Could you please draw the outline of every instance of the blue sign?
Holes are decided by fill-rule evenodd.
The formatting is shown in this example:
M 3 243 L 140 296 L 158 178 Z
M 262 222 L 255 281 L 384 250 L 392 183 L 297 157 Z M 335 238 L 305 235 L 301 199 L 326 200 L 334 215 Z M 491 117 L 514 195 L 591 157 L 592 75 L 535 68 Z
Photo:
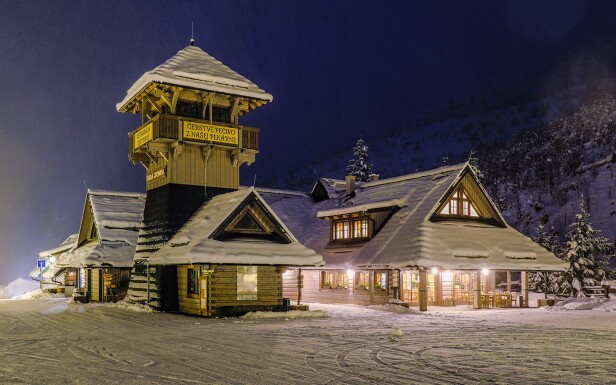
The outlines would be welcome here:
M 39 268 L 43 268 L 45 267 L 45 263 L 46 261 L 42 259 L 40 259 L 39 258 L 37 267 Z

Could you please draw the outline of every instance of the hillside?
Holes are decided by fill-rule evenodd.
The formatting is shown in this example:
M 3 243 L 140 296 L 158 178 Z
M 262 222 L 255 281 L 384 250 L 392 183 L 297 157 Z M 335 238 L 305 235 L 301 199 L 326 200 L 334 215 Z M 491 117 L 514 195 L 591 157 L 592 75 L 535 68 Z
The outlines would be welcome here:
M 391 133 L 374 142 L 368 142 L 370 158 L 374 165 L 374 171 L 385 178 L 440 166 L 446 156 L 451 164 L 466 161 L 472 148 L 478 150 L 479 164 L 485 175 L 485 183 L 511 225 L 531 236 L 539 223 L 556 229 L 561 236 L 566 233 L 579 205 L 580 195 L 584 195 L 594 226 L 610 239 L 616 239 L 616 180 L 614 174 L 616 146 L 616 100 L 608 96 L 588 96 L 588 87 L 578 85 L 536 101 L 492 108 L 482 112 L 449 118 L 400 132 Z M 280 177 L 270 184 L 275 187 L 309 191 L 317 177 L 343 178 L 353 142 L 349 144 L 349 149 L 312 165 Z

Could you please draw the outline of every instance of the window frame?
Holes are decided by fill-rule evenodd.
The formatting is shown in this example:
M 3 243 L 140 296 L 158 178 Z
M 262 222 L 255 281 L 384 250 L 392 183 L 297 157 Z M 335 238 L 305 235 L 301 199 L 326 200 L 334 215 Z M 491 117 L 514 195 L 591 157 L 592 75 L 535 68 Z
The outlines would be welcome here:
M 357 218 L 347 218 L 335 220 L 332 221 L 331 230 L 331 241 L 343 241 L 366 240 L 371 238 L 371 228 L 370 223 L 371 219 L 368 217 L 361 217 Z M 359 235 L 356 237 L 356 229 L 359 229 Z
M 482 217 L 479 213 L 479 211 L 469 196 L 468 192 L 462 187 L 460 187 L 451 194 L 446 202 L 441 207 L 438 213 L 439 216 L 448 217 L 468 219 L 481 219 Z M 446 209 L 448 209 L 447 213 L 442 212 Z M 470 215 L 473 211 L 476 215 Z M 464 213 L 468 210 L 468 214 Z M 453 214 L 452 211 L 456 211 Z
M 236 268 L 236 299 L 239 301 L 258 301 L 258 266 L 250 265 L 237 265 Z M 250 288 L 247 288 L 245 279 L 240 280 L 240 275 L 247 275 L 254 276 L 254 289 Z M 241 286 L 243 290 L 239 290 Z
M 188 298 L 199 298 L 200 294 L 200 277 L 201 273 L 200 271 L 200 267 L 194 266 L 187 267 L 186 290 L 186 294 Z

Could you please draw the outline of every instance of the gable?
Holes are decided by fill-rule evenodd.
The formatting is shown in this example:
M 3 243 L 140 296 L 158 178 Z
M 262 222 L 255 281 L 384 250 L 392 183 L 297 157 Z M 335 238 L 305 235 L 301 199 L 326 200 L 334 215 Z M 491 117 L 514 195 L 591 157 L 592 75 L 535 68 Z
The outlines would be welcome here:
M 84 206 L 84 210 L 81 222 L 77 244 L 79 246 L 92 240 L 97 240 L 99 239 L 95 221 L 90 200 L 88 195 Z
M 485 221 L 489 221 L 501 226 L 505 226 L 503 219 L 487 195 L 485 191 L 479 184 L 470 171 L 467 169 L 457 181 L 447 192 L 439 202 L 430 219 L 433 220 L 456 219 L 465 219 Z
M 251 192 L 230 214 L 212 235 L 211 238 L 220 241 L 232 241 L 236 240 L 249 241 L 256 241 L 280 243 L 289 243 L 292 241 L 280 223 L 255 195 Z

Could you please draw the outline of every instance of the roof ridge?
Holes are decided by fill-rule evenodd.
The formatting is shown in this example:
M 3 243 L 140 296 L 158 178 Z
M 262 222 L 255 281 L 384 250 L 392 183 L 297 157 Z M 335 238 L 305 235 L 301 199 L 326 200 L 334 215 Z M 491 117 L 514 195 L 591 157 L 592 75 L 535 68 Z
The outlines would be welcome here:
M 365 188 L 377 186 L 387 184 L 400 182 L 443 173 L 454 171 L 458 171 L 462 169 L 466 166 L 466 163 L 459 164 L 448 166 L 443 166 L 438 168 L 414 173 L 402 175 L 395 177 L 374 181 L 364 182 L 357 187 L 361 188 Z

